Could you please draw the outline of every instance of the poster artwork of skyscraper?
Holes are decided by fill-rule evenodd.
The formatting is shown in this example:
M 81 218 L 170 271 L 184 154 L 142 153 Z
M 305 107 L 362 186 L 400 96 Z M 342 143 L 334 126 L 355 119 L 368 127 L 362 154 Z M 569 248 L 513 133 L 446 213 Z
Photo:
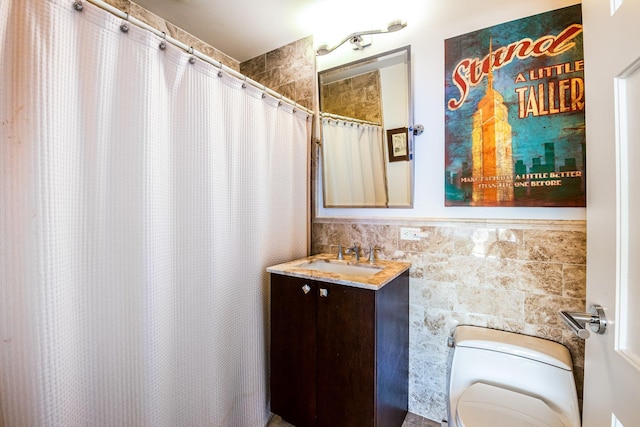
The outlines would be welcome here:
M 445 40 L 445 206 L 519 206 L 586 207 L 585 123 L 583 37 L 580 4 L 502 24 Z

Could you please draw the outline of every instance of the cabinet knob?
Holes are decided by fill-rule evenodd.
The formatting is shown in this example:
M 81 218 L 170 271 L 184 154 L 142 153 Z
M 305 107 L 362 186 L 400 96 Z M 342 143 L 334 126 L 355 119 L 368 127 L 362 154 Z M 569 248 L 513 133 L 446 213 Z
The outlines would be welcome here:
M 309 292 L 310 292 L 311 288 L 308 284 L 304 284 L 306 285 L 302 286 L 302 289 L 305 295 L 306 294 Z
M 320 291 L 320 296 L 323 297 L 327 297 L 328 295 L 328 290 L 323 288 L 321 288 Z

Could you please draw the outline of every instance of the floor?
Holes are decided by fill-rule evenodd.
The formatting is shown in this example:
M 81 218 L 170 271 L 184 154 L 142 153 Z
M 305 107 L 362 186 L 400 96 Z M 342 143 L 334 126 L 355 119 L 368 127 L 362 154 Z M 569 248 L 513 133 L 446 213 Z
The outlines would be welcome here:
M 408 413 L 402 426 L 403 427 L 441 427 L 441 423 L 429 420 L 418 415 L 412 413 Z M 267 426 L 268 427 L 296 427 L 279 418 L 276 414 L 271 420 Z

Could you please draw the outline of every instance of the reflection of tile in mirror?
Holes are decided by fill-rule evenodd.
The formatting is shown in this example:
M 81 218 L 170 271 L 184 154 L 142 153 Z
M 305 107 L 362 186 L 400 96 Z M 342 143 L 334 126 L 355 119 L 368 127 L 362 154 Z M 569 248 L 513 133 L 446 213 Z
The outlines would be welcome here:
M 382 110 L 380 80 L 380 75 L 378 69 L 367 73 L 344 79 L 323 85 L 321 91 L 322 96 L 321 103 L 321 108 L 323 112 L 379 123 L 382 123 Z

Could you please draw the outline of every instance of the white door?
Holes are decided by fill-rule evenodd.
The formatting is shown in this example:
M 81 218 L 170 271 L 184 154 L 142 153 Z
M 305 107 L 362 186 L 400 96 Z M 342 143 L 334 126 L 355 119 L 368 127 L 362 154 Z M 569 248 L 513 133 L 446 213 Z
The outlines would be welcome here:
M 583 0 L 585 68 L 587 156 L 587 305 L 595 303 L 603 306 L 609 322 L 605 335 L 592 334 L 586 343 L 583 425 L 587 427 L 617 426 L 634 427 L 640 426 L 640 188 L 640 61 L 640 0 Z

